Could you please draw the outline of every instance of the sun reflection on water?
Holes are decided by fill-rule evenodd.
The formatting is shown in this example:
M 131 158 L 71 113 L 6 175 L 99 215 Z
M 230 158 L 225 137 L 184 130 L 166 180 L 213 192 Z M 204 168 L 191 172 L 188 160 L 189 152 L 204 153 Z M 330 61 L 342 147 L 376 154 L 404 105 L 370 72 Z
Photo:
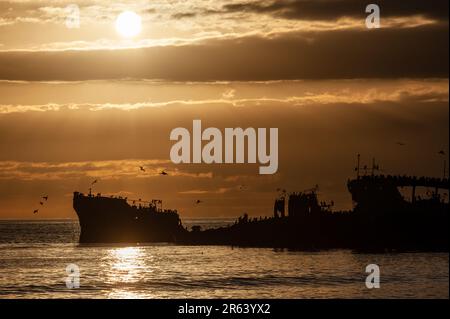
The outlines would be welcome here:
M 111 249 L 108 253 L 111 261 L 111 276 L 112 282 L 132 283 L 141 280 L 145 272 L 147 271 L 144 259 L 144 254 L 142 248 L 136 247 L 128 247 L 124 248 Z M 146 255 L 146 259 L 150 258 Z
M 108 296 L 109 299 L 140 299 L 149 298 L 144 294 L 137 293 L 135 292 L 129 291 L 122 289 L 115 289 L 111 291 Z
M 146 276 L 153 272 L 152 263 L 153 256 L 148 251 L 144 252 L 143 248 L 139 247 L 122 247 L 120 248 L 114 248 L 109 250 L 104 261 L 106 268 L 106 282 L 111 285 L 112 290 L 110 293 L 110 298 L 141 298 L 141 296 L 135 292 L 128 291 L 130 287 L 140 283 L 145 284 Z

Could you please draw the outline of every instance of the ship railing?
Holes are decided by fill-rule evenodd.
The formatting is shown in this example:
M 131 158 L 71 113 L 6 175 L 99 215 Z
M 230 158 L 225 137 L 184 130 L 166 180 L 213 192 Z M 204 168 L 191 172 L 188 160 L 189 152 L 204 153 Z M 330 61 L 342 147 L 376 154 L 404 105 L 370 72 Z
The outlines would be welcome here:
M 428 177 L 422 176 L 422 177 L 402 175 L 367 175 L 365 176 L 360 176 L 357 180 L 360 181 L 372 181 L 393 183 L 397 186 L 409 186 L 428 187 L 444 189 L 450 189 L 449 178 L 442 178 Z M 350 183 L 356 180 L 353 180 L 349 180 L 349 184 Z

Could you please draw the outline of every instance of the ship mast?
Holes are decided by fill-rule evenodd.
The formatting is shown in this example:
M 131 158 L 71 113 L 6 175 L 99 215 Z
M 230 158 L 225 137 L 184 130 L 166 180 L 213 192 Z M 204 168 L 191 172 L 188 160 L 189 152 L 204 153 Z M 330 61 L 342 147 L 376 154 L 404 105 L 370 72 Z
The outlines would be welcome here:
M 357 167 L 355 169 L 357 173 L 357 179 L 359 179 L 360 175 L 360 155 L 358 152 L 357 157 Z
M 380 165 L 376 164 L 376 161 L 374 157 L 372 160 L 372 176 L 374 176 L 375 172 L 376 169 L 378 171 L 379 170 L 379 166 Z

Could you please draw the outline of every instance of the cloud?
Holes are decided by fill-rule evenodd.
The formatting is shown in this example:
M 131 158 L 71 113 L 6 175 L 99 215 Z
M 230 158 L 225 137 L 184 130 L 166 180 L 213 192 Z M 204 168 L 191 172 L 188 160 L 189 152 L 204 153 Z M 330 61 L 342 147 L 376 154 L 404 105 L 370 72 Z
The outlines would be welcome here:
M 447 81 L 437 81 L 434 83 L 418 83 L 401 85 L 388 90 L 369 88 L 362 88 L 353 91 L 332 89 L 315 92 L 306 91 L 299 95 L 280 97 L 269 97 L 239 98 L 235 97 L 236 89 L 230 89 L 225 91 L 220 99 L 174 100 L 155 102 L 120 103 L 81 103 L 59 104 L 55 103 L 26 105 L 18 104 L 0 104 L 0 114 L 20 113 L 29 112 L 46 112 L 72 110 L 97 111 L 110 110 L 117 110 L 130 111 L 145 108 L 188 107 L 202 106 L 214 107 L 216 106 L 221 107 L 225 106 L 234 107 L 269 107 L 275 105 L 286 107 L 289 106 L 305 106 L 333 104 L 339 103 L 346 104 L 358 103 L 359 104 L 370 104 L 378 102 L 448 102 L 448 96 Z
M 236 187 L 232 188 L 222 187 L 223 188 L 213 189 L 207 189 L 205 190 L 195 189 L 184 191 L 180 191 L 179 194 L 190 195 L 196 195 L 215 194 L 223 194 L 233 190 L 236 190 Z
M 226 91 L 222 94 L 222 97 L 225 99 L 233 99 L 235 96 L 236 90 L 232 89 L 230 89 Z
M 11 23 L 21 22 L 25 18 L 30 18 L 35 23 L 53 23 L 62 21 L 67 15 L 65 9 L 67 5 L 75 4 L 80 8 L 84 22 L 92 22 L 102 20 L 112 21 L 118 13 L 126 9 L 135 11 L 141 15 L 143 19 L 155 22 L 155 19 L 174 20 L 190 18 L 202 19 L 210 15 L 216 15 L 215 19 L 221 15 L 227 15 L 226 19 L 234 19 L 242 21 L 244 16 L 251 14 L 263 14 L 272 16 L 276 19 L 321 20 L 331 20 L 335 21 L 341 18 L 351 18 L 364 19 L 366 15 L 365 8 L 368 2 L 363 0 L 271 0 L 245 1 L 219 1 L 209 2 L 192 0 L 188 2 L 182 1 L 123 1 L 112 3 L 106 0 L 63 0 L 59 1 L 0 1 L 0 18 Z M 421 0 L 381 0 L 376 2 L 380 6 L 383 18 L 420 16 L 443 21 L 448 20 L 448 1 L 444 0 L 425 1 Z
M 171 147 L 175 143 L 169 139 L 171 130 L 177 127 L 192 129 L 192 120 L 201 119 L 203 128 L 213 126 L 222 130 L 227 127 L 258 128 L 278 127 L 280 139 L 280 172 L 285 172 L 284 163 L 297 159 L 313 158 L 321 153 L 334 158 L 349 152 L 362 152 L 361 147 L 371 153 L 384 152 L 382 146 L 397 140 L 425 140 L 442 141 L 448 138 L 448 92 L 414 87 L 387 93 L 368 90 L 359 100 L 356 95 L 352 102 L 341 103 L 337 94 L 324 95 L 325 103 L 317 103 L 322 97 L 310 97 L 310 102 L 292 99 L 281 100 L 271 99 L 266 103 L 251 101 L 238 107 L 230 103 L 213 104 L 203 101 L 190 104 L 175 104 L 162 107 L 142 107 L 133 109 L 105 108 L 95 111 L 84 108 L 72 109 L 62 108 L 58 111 L 5 113 L 0 115 L 0 161 L 47 162 L 76 162 L 136 159 L 136 161 L 118 170 L 122 174 L 138 175 L 139 159 L 157 159 L 168 160 Z M 149 176 L 157 175 L 159 169 L 169 169 L 181 174 L 208 174 L 214 168 L 214 174 L 235 175 L 256 174 L 257 165 L 236 165 L 231 167 L 218 165 L 201 166 L 193 165 L 168 167 L 164 164 L 150 166 Z M 99 172 L 114 177 L 114 172 L 103 166 Z M 64 171 L 64 166 L 51 168 Z M 87 167 L 89 171 L 95 172 L 96 168 Z M 296 106 L 297 100 L 305 103 Z M 213 175 L 201 175 L 208 178 Z
M 271 1 L 250 1 L 236 2 L 223 5 L 221 9 L 216 11 L 209 11 L 209 13 L 245 13 L 268 14 L 281 18 L 292 19 L 315 20 L 336 20 L 343 17 L 358 17 L 362 19 L 366 16 L 365 9 L 369 2 L 362 0 L 273 0 Z M 448 19 L 449 4 L 447 0 L 426 1 L 420 0 L 411 0 L 407 1 L 399 0 L 382 0 L 375 3 L 379 5 L 382 17 L 422 15 L 423 16 L 444 21 Z
M 110 21 L 116 18 L 118 13 L 126 9 L 135 11 L 145 18 L 146 18 L 155 11 L 154 4 L 145 0 L 137 1 L 122 1 L 114 3 L 106 0 L 79 0 L 75 1 L 71 0 L 35 1 L 20 0 L 18 1 L 0 1 L 0 18 L 11 23 L 15 23 L 24 22 L 24 19 L 32 19 L 28 22 L 39 23 L 63 23 L 67 16 L 67 6 L 72 5 L 76 5 L 80 10 L 83 22 L 102 22 L 99 20 L 106 20 Z
M 193 18 L 197 16 L 197 13 L 193 12 L 180 12 L 173 14 L 171 17 L 174 19 L 180 19 L 189 18 Z
M 73 81 L 96 79 L 115 79 L 126 78 L 149 79 L 162 79 L 172 81 L 259 81 L 291 79 L 329 79 L 422 77 L 448 77 L 448 26 L 422 26 L 414 29 L 345 30 L 314 33 L 284 33 L 266 37 L 252 36 L 233 39 L 211 40 L 201 44 L 158 47 L 124 50 L 33 52 L 0 52 L 0 79 L 7 80 L 48 81 L 53 80 Z
M 248 2 L 237 0 L 204 1 L 200 0 L 182 1 L 148 1 L 144 0 L 111 2 L 106 0 L 73 1 L 69 0 L 41 1 L 0 1 L 0 42 L 5 44 L 2 50 L 62 50 L 113 49 L 187 43 L 194 44 L 199 40 L 212 37 L 219 38 L 240 37 L 246 35 L 255 35 L 264 36 L 270 33 L 345 30 L 366 28 L 364 22 L 366 15 L 364 8 L 366 4 L 359 0 L 283 1 L 256 1 Z M 414 0 L 410 2 L 392 0 L 381 2 L 383 28 L 413 28 L 420 25 L 448 23 L 448 4 L 444 1 L 439 0 L 432 2 Z M 139 37 L 131 41 L 126 41 L 114 35 L 114 21 L 119 13 L 124 10 L 132 10 L 140 14 L 143 22 L 143 30 Z M 67 29 L 66 24 L 67 12 L 66 5 L 76 4 L 80 9 L 80 29 Z
M 168 171 L 171 177 L 204 178 L 212 178 L 212 172 L 205 172 L 195 173 L 183 170 L 173 165 L 170 160 L 132 160 L 87 161 L 73 162 L 31 162 L 9 161 L 0 161 L 0 180 L 27 180 L 27 181 L 40 180 L 51 181 L 87 178 L 107 180 L 117 180 L 127 178 L 140 178 L 149 179 L 159 177 L 159 173 L 164 169 Z M 140 166 L 144 166 L 145 172 L 140 171 Z

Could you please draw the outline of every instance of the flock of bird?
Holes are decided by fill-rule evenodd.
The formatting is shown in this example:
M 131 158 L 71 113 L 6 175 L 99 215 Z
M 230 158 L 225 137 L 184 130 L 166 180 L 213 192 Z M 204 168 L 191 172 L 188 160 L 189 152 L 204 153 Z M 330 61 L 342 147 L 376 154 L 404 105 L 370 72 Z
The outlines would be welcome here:
M 48 197 L 48 195 L 46 195 L 41 197 L 42 200 L 39 203 L 42 207 L 46 201 L 47 203 Z M 276 191 L 282 194 L 286 194 L 286 190 L 285 189 L 277 188 Z M 158 174 L 164 176 L 168 176 L 169 174 L 165 171 L 167 170 L 163 170 L 158 173 Z M 198 205 L 204 202 L 198 198 L 194 203 L 194 205 Z M 440 150 L 437 154 L 445 156 L 446 154 L 444 150 Z M 145 167 L 143 166 L 139 166 L 140 171 L 145 173 L 146 171 Z M 243 185 L 239 185 L 239 190 L 245 190 L 247 186 Z M 403 142 L 396 142 L 397 145 L 401 146 L 405 146 L 407 144 Z M 92 187 L 94 185 L 99 182 L 96 178 L 91 184 Z M 35 209 L 32 214 L 37 214 L 39 211 L 39 209 Z
M 406 146 L 406 143 L 399 141 L 395 143 L 398 145 L 401 146 Z M 441 150 L 437 153 L 440 155 L 441 155 L 445 156 L 446 154 L 444 150 Z
M 163 170 L 159 172 L 159 175 L 165 176 L 170 175 L 165 171 L 167 170 Z M 204 202 L 198 198 L 196 201 L 195 199 L 194 205 L 198 205 Z M 146 171 L 145 167 L 143 166 L 139 166 L 139 169 L 140 171 L 145 173 Z M 239 185 L 239 189 L 242 190 L 246 189 L 246 186 L 244 185 Z
M 39 201 L 40 206 L 43 206 L 46 201 L 47 203 L 48 199 L 48 195 L 43 196 L 41 197 L 41 201 Z M 33 212 L 33 214 L 37 214 L 39 211 L 39 209 L 35 209 Z
M 159 175 L 163 175 L 165 176 L 169 174 L 164 170 L 163 169 L 160 173 L 159 171 Z M 139 166 L 139 170 L 143 172 L 146 172 L 146 168 L 145 170 L 144 166 Z

